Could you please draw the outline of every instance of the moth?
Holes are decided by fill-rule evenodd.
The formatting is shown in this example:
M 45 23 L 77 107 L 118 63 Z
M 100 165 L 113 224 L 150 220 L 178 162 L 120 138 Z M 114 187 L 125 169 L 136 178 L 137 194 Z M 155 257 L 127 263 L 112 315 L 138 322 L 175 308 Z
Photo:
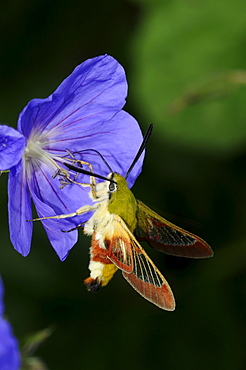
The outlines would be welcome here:
M 144 240 L 152 247 L 161 252 L 176 256 L 194 258 L 205 258 L 214 256 L 210 246 L 201 238 L 175 225 L 163 218 L 148 207 L 142 202 L 136 199 L 127 184 L 127 177 L 138 160 L 145 148 L 153 126 L 151 124 L 136 155 L 124 178 L 119 173 L 110 172 L 107 178 L 68 163 L 64 163 L 69 169 L 93 176 L 93 184 L 88 196 L 93 200 L 93 205 L 84 205 L 73 213 L 41 218 L 64 218 L 73 217 L 91 211 L 95 211 L 88 221 L 84 223 L 83 230 L 85 235 L 91 236 L 90 259 L 89 265 L 90 275 L 85 281 L 86 288 L 90 291 L 96 291 L 102 286 L 106 286 L 118 269 L 122 271 L 122 275 L 133 288 L 147 300 L 164 310 L 173 311 L 175 307 L 175 299 L 169 284 L 142 247 L 139 241 Z M 96 177 L 106 180 L 100 183 L 95 182 Z

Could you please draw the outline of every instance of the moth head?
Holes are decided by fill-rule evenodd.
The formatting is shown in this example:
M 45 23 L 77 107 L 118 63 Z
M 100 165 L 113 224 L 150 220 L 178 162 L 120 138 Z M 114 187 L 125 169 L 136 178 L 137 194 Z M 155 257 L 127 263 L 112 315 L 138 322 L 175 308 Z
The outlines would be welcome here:
M 117 173 L 113 172 L 106 177 L 110 180 L 107 185 L 108 189 L 109 199 L 113 199 L 112 200 L 119 196 L 121 194 L 128 190 L 128 185 L 126 179 L 122 176 Z

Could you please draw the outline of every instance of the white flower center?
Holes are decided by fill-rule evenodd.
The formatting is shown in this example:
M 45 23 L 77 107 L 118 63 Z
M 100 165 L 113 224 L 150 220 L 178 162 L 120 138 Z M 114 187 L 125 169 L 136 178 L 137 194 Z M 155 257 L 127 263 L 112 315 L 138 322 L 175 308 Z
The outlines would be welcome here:
M 40 140 L 35 140 L 35 136 L 29 138 L 29 140 L 27 145 L 25 148 L 24 152 L 23 161 L 27 175 L 27 176 L 31 176 L 33 170 L 38 169 L 44 164 L 51 170 L 52 174 L 60 167 L 56 162 L 54 158 L 47 151 L 42 148 L 42 144 Z

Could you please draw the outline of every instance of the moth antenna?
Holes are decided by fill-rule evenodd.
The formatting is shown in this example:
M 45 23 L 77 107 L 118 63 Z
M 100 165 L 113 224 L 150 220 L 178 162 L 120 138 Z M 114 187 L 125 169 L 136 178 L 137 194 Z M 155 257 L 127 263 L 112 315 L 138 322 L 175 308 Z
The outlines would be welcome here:
M 98 174 L 96 174 L 90 171 L 84 169 L 80 167 L 77 167 L 69 163 L 67 163 L 63 162 L 63 164 L 67 167 L 72 170 L 83 174 L 88 174 L 86 175 L 92 176 L 108 181 L 112 183 L 112 182 L 118 184 L 113 180 Z
M 151 124 L 148 128 L 146 133 L 145 134 L 141 145 L 134 159 L 127 172 L 125 176 L 125 178 L 126 180 L 135 165 L 140 157 L 146 146 L 150 136 L 153 128 L 153 124 Z
M 76 152 L 73 153 L 80 153 L 88 151 L 93 151 L 98 154 L 103 161 L 105 165 L 106 165 L 110 172 L 113 172 L 112 168 L 110 166 L 106 160 L 100 152 L 94 149 L 86 149 Z

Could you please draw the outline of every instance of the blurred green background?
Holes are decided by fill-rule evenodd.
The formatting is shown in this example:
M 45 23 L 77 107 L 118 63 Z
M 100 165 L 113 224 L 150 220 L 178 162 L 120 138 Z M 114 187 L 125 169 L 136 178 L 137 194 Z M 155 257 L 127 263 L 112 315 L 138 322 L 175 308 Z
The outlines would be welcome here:
M 106 53 L 115 57 L 125 68 L 129 84 L 129 95 L 125 109 L 136 117 L 144 132 L 150 123 L 154 123 L 154 131 L 149 143 L 144 168 L 133 189 L 135 196 L 173 222 L 201 236 L 214 248 L 214 259 L 195 261 L 167 256 L 148 249 L 147 251 L 169 282 L 175 294 L 178 308 L 172 313 L 162 311 L 141 298 L 118 273 L 110 284 L 96 294 L 87 293 L 82 280 L 87 277 L 88 252 L 90 239 L 82 236 L 65 262 L 60 262 L 50 245 L 41 225 L 36 224 L 31 253 L 25 259 L 14 250 L 9 240 L 7 217 L 7 175 L 1 177 L 1 206 L 2 212 L 0 262 L 0 269 L 5 285 L 6 313 L 18 338 L 52 325 L 55 331 L 37 350 L 36 355 L 42 357 L 50 370 L 157 369 L 245 369 L 246 293 L 245 267 L 246 245 L 246 142 L 245 101 L 246 93 L 245 0 L 167 0 L 103 1 L 21 0 L 1 4 L 0 23 L 0 121 L 15 127 L 19 111 L 34 97 L 47 97 L 72 70 L 78 64 L 88 58 Z

